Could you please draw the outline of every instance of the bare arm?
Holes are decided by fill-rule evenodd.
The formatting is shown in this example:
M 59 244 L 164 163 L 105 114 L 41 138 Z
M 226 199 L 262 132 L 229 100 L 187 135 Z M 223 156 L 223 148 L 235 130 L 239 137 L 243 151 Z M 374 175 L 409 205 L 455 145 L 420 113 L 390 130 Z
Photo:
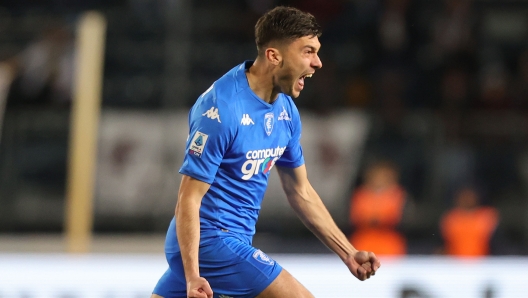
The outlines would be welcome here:
M 187 290 L 189 297 L 199 297 L 191 292 L 196 291 L 198 295 L 204 292 L 208 294 L 208 297 L 212 297 L 212 292 L 209 285 L 204 279 L 200 277 L 198 257 L 198 251 L 200 239 L 200 226 L 199 211 L 203 197 L 209 189 L 210 185 L 206 183 L 183 174 L 178 197 L 178 201 L 175 208 L 176 228 L 176 232 L 181 252 L 184 269 L 188 287 Z
M 306 167 L 303 165 L 296 168 L 277 167 L 282 185 L 288 199 L 289 203 L 306 227 L 316 235 L 322 242 L 339 256 L 355 276 L 362 280 L 366 279 L 377 270 L 380 265 L 379 262 L 373 253 L 361 252 L 354 248 L 342 231 L 338 227 L 317 193 L 311 185 L 307 177 Z M 372 272 L 363 269 L 372 267 Z M 365 265 L 361 270 L 361 265 Z

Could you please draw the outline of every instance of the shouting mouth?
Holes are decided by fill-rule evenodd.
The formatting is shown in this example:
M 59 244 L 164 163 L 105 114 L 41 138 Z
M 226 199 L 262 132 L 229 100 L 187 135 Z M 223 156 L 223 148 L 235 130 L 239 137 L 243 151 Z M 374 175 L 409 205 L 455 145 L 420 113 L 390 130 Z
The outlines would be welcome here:
M 311 78 L 313 74 L 314 73 L 310 73 L 302 76 L 298 79 L 298 84 L 301 91 L 304 87 L 304 82 L 305 78 Z

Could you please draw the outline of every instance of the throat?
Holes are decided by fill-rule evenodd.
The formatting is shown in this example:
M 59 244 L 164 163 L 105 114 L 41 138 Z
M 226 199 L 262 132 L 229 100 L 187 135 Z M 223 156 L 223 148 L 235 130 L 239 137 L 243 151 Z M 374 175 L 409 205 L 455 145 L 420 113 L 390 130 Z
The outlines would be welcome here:
M 273 93 L 274 95 L 273 89 L 263 84 L 248 72 L 247 71 L 246 75 L 248 82 L 249 87 L 254 94 L 259 98 L 264 101 L 268 103 L 272 103 Z

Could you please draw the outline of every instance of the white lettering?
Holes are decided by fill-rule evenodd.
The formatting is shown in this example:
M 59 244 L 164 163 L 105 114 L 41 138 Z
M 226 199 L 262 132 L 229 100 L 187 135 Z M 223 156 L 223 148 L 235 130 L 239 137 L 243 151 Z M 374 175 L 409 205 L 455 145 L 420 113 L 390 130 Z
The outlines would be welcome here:
M 265 173 L 269 172 L 273 167 L 275 163 L 285 151 L 286 147 L 277 146 L 276 148 L 271 148 L 255 150 L 250 150 L 246 152 L 245 156 L 247 160 L 244 163 L 241 168 L 241 172 L 243 173 L 242 180 L 248 180 L 255 175 L 259 174 L 260 169 L 263 165 L 267 158 L 268 160 L 266 166 L 269 170 Z
M 255 171 L 254 175 L 255 174 L 258 174 L 259 169 L 264 161 L 264 159 L 260 159 L 259 161 L 258 159 L 257 165 Z
M 247 160 L 242 166 L 241 170 L 244 175 L 244 176 L 240 177 L 244 180 L 248 180 L 254 175 L 255 169 L 256 167 L 258 172 L 257 162 L 259 161 L 253 160 Z M 248 167 L 249 165 L 249 169 Z

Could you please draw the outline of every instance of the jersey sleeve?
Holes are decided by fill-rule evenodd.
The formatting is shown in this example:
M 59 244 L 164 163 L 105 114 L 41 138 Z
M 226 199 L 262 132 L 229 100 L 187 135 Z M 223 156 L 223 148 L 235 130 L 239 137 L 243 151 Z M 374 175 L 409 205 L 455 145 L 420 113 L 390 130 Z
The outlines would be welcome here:
M 292 120 L 291 124 L 292 136 L 283 154 L 279 160 L 277 160 L 276 165 L 279 166 L 293 168 L 299 167 L 305 163 L 302 147 L 300 142 L 302 127 L 298 110 L 294 107 L 292 110 Z
M 189 113 L 189 134 L 186 145 L 184 160 L 179 172 L 210 184 L 214 181 L 215 176 L 226 152 L 229 148 L 235 134 L 234 130 L 236 127 L 233 123 L 233 118 L 228 106 L 223 101 L 217 100 L 214 88 L 212 87 L 202 95 L 191 109 Z

